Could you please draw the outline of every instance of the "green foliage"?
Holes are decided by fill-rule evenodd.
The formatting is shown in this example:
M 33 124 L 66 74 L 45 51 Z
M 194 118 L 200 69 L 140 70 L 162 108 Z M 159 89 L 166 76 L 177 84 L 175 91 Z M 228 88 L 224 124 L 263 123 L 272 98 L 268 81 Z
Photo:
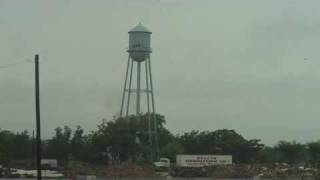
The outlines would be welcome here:
M 0 163 L 4 163 L 5 164 L 9 163 L 10 160 L 16 158 L 26 158 L 31 156 L 32 152 L 32 142 L 29 136 L 27 131 L 24 131 L 20 133 L 15 134 L 9 131 L 4 130 L 0 130 Z
M 67 126 L 66 125 L 63 129 L 59 127 L 55 129 L 55 135 L 52 139 L 48 141 L 48 147 L 46 148 L 48 157 L 51 158 L 55 158 L 59 160 L 61 162 L 66 163 L 68 160 L 70 153 L 71 155 L 71 150 L 70 139 L 72 134 L 72 130 Z
M 297 163 L 300 158 L 303 157 L 303 154 L 302 154 L 305 149 L 305 146 L 302 144 L 298 143 L 295 141 L 290 142 L 286 141 L 281 141 L 276 145 L 275 149 L 281 153 L 283 158 L 282 161 L 284 161 L 290 164 L 292 164 Z
M 201 132 L 197 131 L 193 131 L 189 133 L 186 133 L 179 138 L 184 147 L 186 154 L 229 154 L 233 155 L 233 160 L 236 162 L 249 162 L 258 161 L 255 159 L 260 151 L 262 149 L 263 145 L 259 143 L 259 140 L 247 140 L 243 138 L 240 134 L 238 134 L 233 130 L 221 129 L 223 130 L 211 131 L 212 132 L 206 131 Z
M 311 162 L 313 166 L 317 166 L 319 164 L 320 160 L 320 141 L 316 141 L 318 142 L 311 142 L 306 144 L 306 148 L 308 153 L 310 157 L 310 162 Z
M 104 120 L 102 124 L 98 125 L 98 130 L 91 133 L 89 140 L 94 150 L 93 155 L 101 160 L 106 162 L 113 163 L 127 161 L 135 162 L 140 161 L 146 161 L 148 156 L 149 149 L 150 149 L 148 141 L 148 128 L 149 124 L 147 113 L 138 117 L 134 116 L 130 116 L 127 118 L 120 118 L 109 121 Z M 163 116 L 156 114 L 155 116 L 158 123 L 157 129 L 159 133 L 159 145 L 165 145 L 172 140 L 173 136 L 163 125 L 165 121 Z M 152 122 L 149 126 L 153 126 Z
M 150 149 L 148 131 L 149 126 L 154 127 L 154 122 L 150 122 L 146 113 L 138 117 L 134 116 L 130 116 L 127 118 L 119 118 L 108 121 L 104 120 L 98 125 L 97 130 L 93 131 L 88 134 L 84 134 L 84 131 L 79 125 L 73 130 L 67 126 L 55 128 L 55 134 L 51 139 L 43 141 L 43 157 L 58 159 L 60 165 L 67 164 L 70 159 L 98 164 L 107 164 L 125 162 L 143 163 L 148 161 Z M 235 163 L 264 163 L 269 164 L 286 162 L 290 164 L 308 163 L 316 167 L 320 160 L 320 141 L 301 144 L 296 142 L 280 141 L 276 146 L 270 147 L 264 146 L 258 139 L 246 139 L 234 130 L 224 129 L 213 131 L 193 131 L 175 136 L 169 130 L 165 128 L 165 117 L 155 113 L 156 120 L 158 124 L 157 128 L 159 139 L 160 153 L 161 157 L 166 157 L 174 161 L 177 154 L 219 154 L 232 155 Z M 29 136 L 28 132 L 14 133 L 0 129 L 0 164 L 5 164 L 14 159 L 34 158 L 35 140 Z
M 70 141 L 71 148 L 71 152 L 70 153 L 72 154 L 73 158 L 77 159 L 81 159 L 83 155 L 83 149 L 85 145 L 85 141 L 84 134 L 83 136 L 84 130 L 80 127 L 82 126 L 77 126 L 76 130 L 74 131 L 73 136 Z
M 283 158 L 282 159 L 282 154 L 273 147 L 271 147 L 265 146 L 261 151 L 259 155 L 259 160 L 260 158 L 259 162 L 261 163 L 265 163 L 270 165 L 277 162 L 281 162 Z
M 182 144 L 176 141 L 172 141 L 174 142 L 170 142 L 161 148 L 161 157 L 166 157 L 172 160 L 173 161 L 177 160 L 176 159 L 176 155 L 178 154 L 182 154 L 184 153 L 184 149 Z

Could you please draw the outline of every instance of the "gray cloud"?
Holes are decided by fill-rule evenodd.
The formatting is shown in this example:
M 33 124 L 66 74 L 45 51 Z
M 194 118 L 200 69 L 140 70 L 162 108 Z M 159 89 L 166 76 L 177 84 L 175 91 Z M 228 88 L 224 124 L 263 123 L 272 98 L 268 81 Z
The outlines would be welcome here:
M 318 139 L 320 134 L 317 128 L 319 113 L 317 106 L 320 98 L 318 94 L 320 87 L 317 82 L 320 75 L 318 69 L 320 64 L 317 60 L 320 25 L 318 21 L 320 3 L 315 0 L 287 0 L 279 1 L 273 0 L 261 2 L 250 0 L 241 1 L 231 0 L 216 1 L 208 0 L 197 1 L 187 0 L 155 0 L 119 1 L 103 0 L 87 1 L 83 0 L 31 1 L 6 0 L 0 3 L 0 65 L 30 59 L 38 52 L 41 57 L 41 100 L 44 137 L 51 137 L 54 127 L 65 125 L 75 126 L 79 124 L 89 131 L 95 128 L 102 118 L 111 119 L 119 110 L 127 56 L 126 50 L 128 38 L 127 31 L 140 21 L 152 31 L 152 61 L 156 99 L 157 112 L 166 115 L 168 128 L 177 134 L 194 129 L 205 130 L 214 130 L 220 128 L 232 128 L 249 138 L 259 138 L 270 145 L 280 139 L 306 141 Z M 1 128 L 17 131 L 25 129 L 32 130 L 34 126 L 33 99 L 33 64 L 27 63 L 0 70 L 0 100 Z

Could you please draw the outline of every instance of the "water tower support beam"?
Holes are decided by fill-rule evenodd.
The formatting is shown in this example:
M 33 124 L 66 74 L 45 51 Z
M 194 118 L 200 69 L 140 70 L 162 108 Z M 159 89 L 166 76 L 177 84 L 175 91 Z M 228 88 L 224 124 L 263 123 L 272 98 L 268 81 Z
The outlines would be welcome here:
M 125 80 L 123 92 L 121 105 L 120 116 L 121 118 L 123 114 L 123 109 L 125 98 L 126 87 L 127 85 L 128 74 L 130 62 L 130 54 L 128 57 L 127 67 L 126 69 Z
M 158 160 L 159 158 L 159 152 L 158 135 L 158 124 L 155 113 L 154 96 L 153 88 L 152 77 L 151 65 L 150 56 L 147 59 L 147 61 L 149 69 L 150 85 L 152 104 L 152 111 L 154 130 L 154 140 L 155 156 L 155 160 Z
M 149 92 L 150 94 L 149 89 L 149 84 L 148 65 L 146 60 L 145 64 L 146 80 L 146 88 L 147 104 L 147 115 L 148 131 L 148 139 L 150 147 L 152 144 L 152 137 L 151 124 L 150 120 L 151 122 L 150 113 L 150 105 Z
M 128 117 L 129 109 L 130 100 L 131 90 L 130 92 L 131 88 L 132 79 L 133 65 L 133 60 L 131 60 L 130 75 L 129 80 L 129 84 L 128 91 L 129 89 L 128 93 L 127 106 L 126 113 L 126 117 Z
M 140 89 L 141 89 L 140 85 L 141 75 L 140 77 L 141 73 L 141 62 L 137 62 L 137 82 L 136 97 L 136 116 L 139 116 L 140 112 Z

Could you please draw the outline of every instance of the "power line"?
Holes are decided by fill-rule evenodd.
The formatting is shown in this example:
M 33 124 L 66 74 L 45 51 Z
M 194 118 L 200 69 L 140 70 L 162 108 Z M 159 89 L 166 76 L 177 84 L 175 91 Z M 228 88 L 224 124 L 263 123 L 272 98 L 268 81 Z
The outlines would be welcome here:
M 28 60 L 30 59 L 16 62 L 3 65 L 0 66 L 0 69 L 3 69 L 15 66 L 26 63 L 32 62 L 32 60 Z

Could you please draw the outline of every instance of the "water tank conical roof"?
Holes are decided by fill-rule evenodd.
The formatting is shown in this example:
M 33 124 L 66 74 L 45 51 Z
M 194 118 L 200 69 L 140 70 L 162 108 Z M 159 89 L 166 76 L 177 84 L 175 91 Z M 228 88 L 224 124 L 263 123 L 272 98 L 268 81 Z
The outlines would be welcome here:
M 134 32 L 140 32 L 151 33 L 151 31 L 150 31 L 144 26 L 143 26 L 141 22 L 139 24 L 129 31 L 129 33 Z

